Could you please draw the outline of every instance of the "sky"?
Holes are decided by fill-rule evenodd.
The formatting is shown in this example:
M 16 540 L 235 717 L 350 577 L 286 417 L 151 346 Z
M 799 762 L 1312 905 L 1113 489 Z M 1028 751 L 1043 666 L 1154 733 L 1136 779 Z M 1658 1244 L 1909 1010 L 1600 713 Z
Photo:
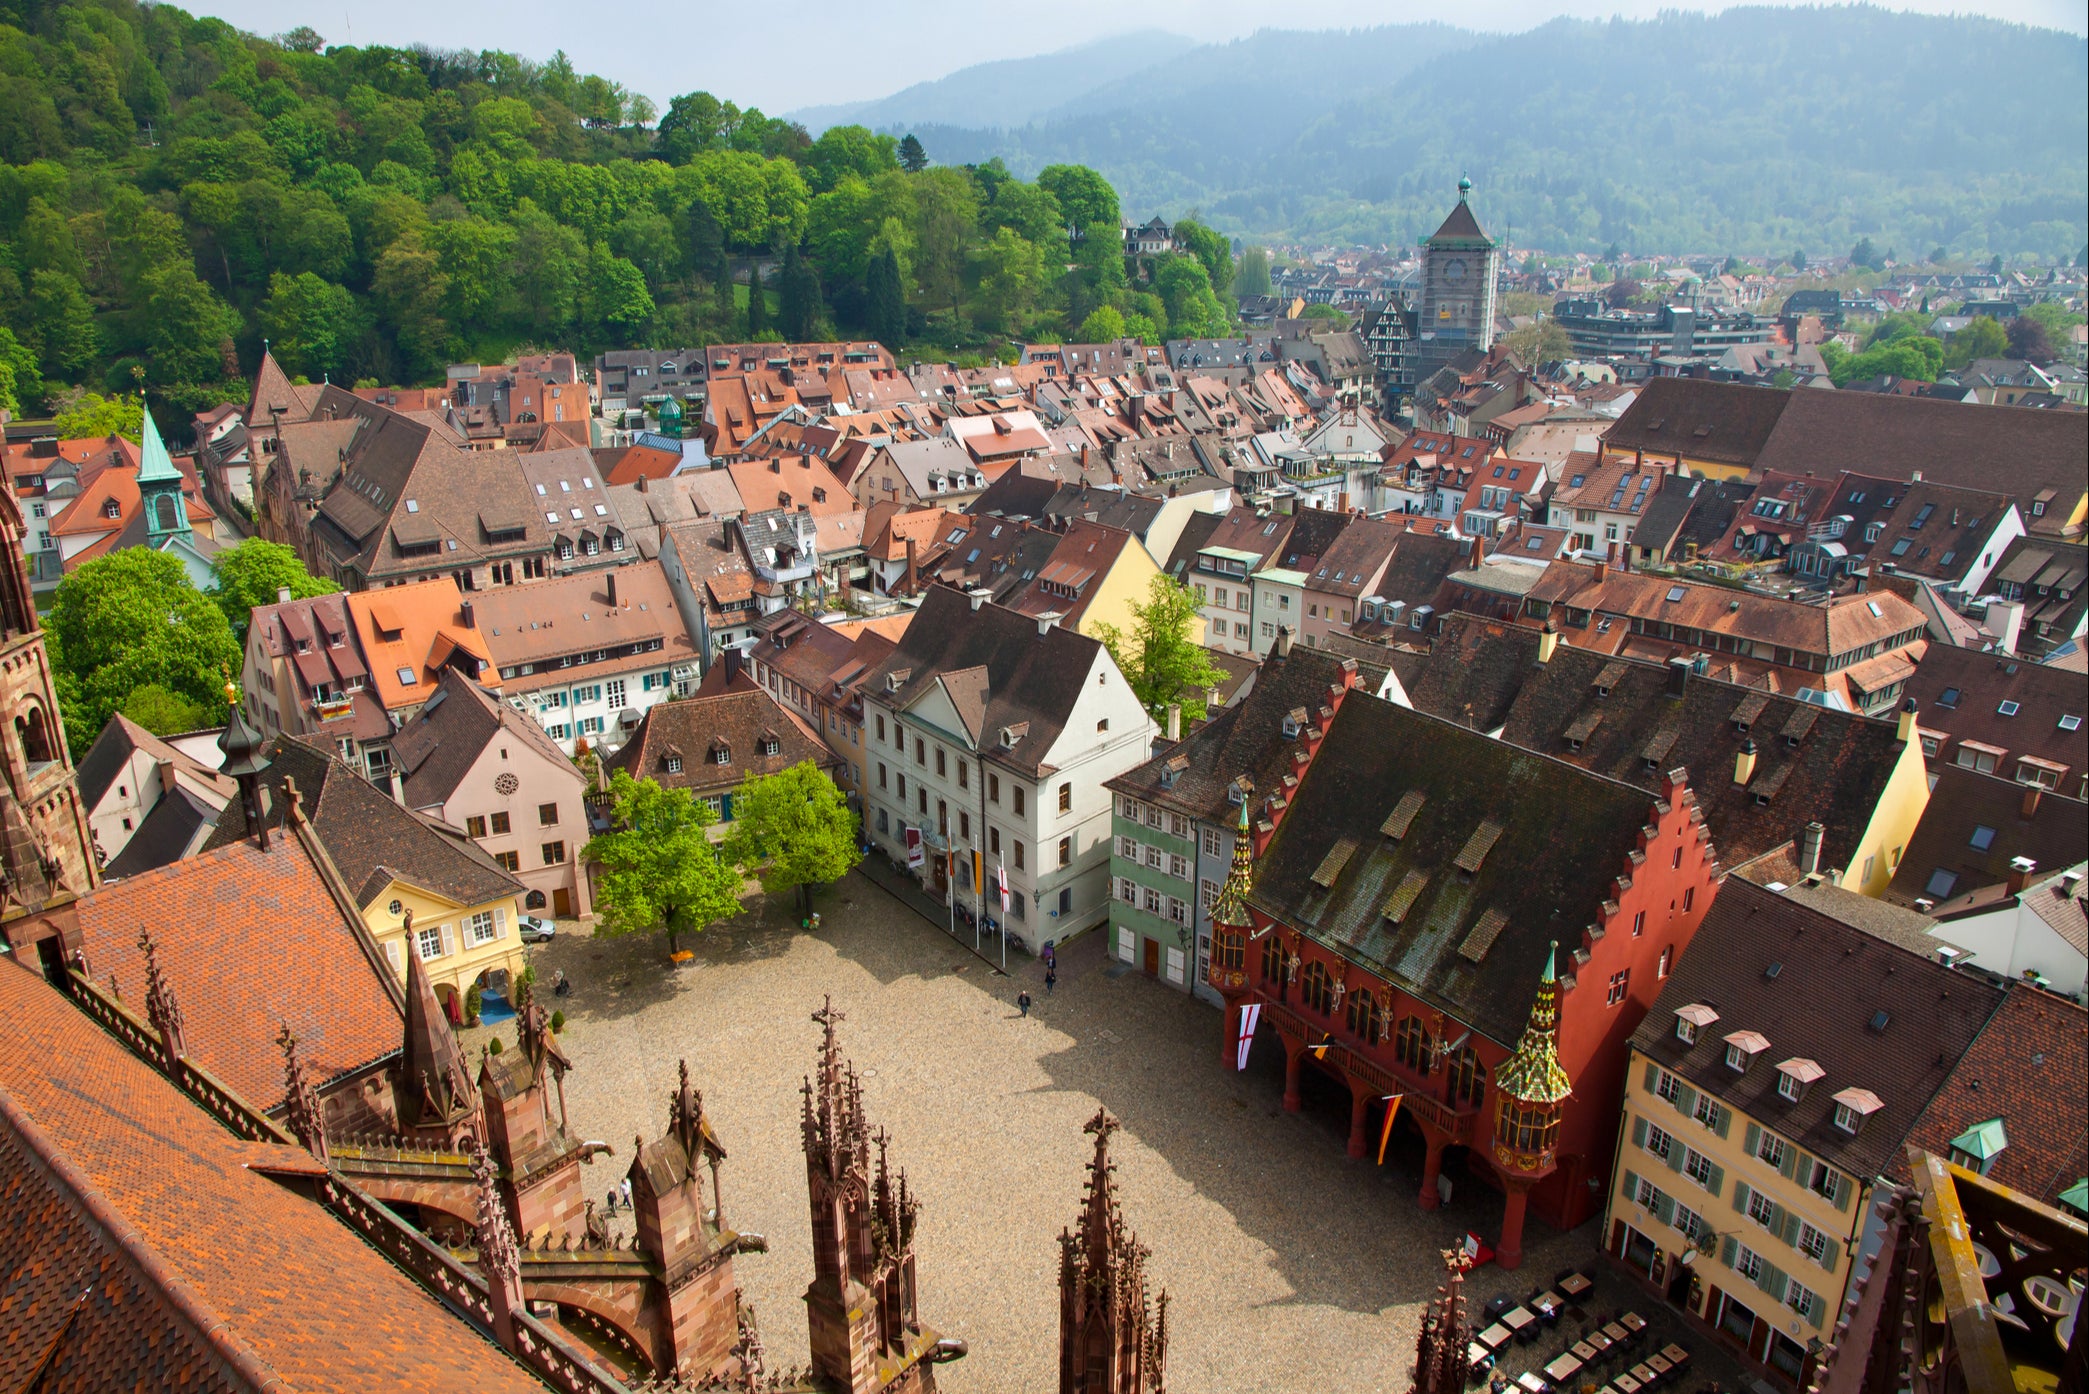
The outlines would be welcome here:
M 1717 10 L 1726 6 L 1677 0 L 1498 0 L 1482 15 L 1457 6 L 1432 6 L 1417 0 L 1323 0 L 1306 16 L 1274 10 L 1266 0 L 1149 0 L 1129 9 L 1118 0 L 1062 0 L 1028 11 L 1034 22 L 1017 25 L 981 21 L 1010 11 L 969 0 L 799 0 L 789 5 L 631 0 L 600 16 L 567 0 L 455 0 L 433 8 L 415 0 L 179 0 L 185 7 L 264 35 L 308 24 L 330 43 L 503 49 L 541 60 L 562 47 L 581 72 L 599 73 L 664 105 L 672 95 L 699 89 L 774 114 L 811 106 L 879 97 L 982 61 L 1038 55 L 1131 30 L 1167 30 L 1210 42 L 1228 40 L 1268 27 L 1327 29 L 1434 20 L 1494 31 L 1520 32 L 1558 16 L 1652 18 L 1660 9 Z M 1969 13 L 2083 34 L 2089 23 L 2089 7 L 2076 0 L 1906 0 L 1889 8 L 1940 13 Z

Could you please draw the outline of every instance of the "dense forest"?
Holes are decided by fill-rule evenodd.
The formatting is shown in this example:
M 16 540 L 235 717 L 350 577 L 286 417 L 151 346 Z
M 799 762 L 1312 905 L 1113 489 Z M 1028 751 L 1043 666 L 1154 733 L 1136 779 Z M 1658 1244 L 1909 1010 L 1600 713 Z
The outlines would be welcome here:
M 1672 12 L 1647 21 L 1559 20 L 1519 35 L 1482 35 L 1432 24 L 1347 32 L 1268 32 L 1184 52 L 1158 47 L 1148 68 L 1066 94 L 1064 105 L 1013 124 L 983 103 L 970 123 L 950 119 L 950 101 L 967 89 L 962 72 L 935 85 L 934 124 L 890 101 L 872 108 L 954 161 L 1002 157 L 1017 172 L 1078 160 L 1110 178 L 1138 217 L 1196 209 L 1234 236 L 1409 245 L 1438 224 L 1462 171 L 1472 174 L 1486 226 L 1528 248 L 1595 252 L 1615 242 L 1636 253 L 1781 253 L 1791 247 L 1847 247 L 1863 235 L 1912 257 L 1942 244 L 1956 257 L 2073 256 L 2083 245 L 2089 162 L 2089 50 L 2079 36 L 1985 19 L 1839 7 L 1735 8 L 1713 15 Z
M 851 333 L 980 353 L 1014 336 L 1217 331 L 1235 269 L 1225 240 L 1191 226 L 1192 254 L 1126 267 L 1115 190 L 1091 170 L 1062 163 L 1017 180 L 996 160 L 969 167 L 934 164 L 919 143 L 845 125 L 821 134 L 699 92 L 675 98 L 664 112 L 606 79 L 504 53 L 330 47 L 308 30 L 264 40 L 168 6 L 123 0 L 0 0 L 0 404 L 20 411 L 65 410 L 81 393 L 144 390 L 166 423 L 221 400 L 242 400 L 264 340 L 292 374 L 396 385 L 439 379 L 446 362 L 498 358 L 524 344 L 577 350 Z

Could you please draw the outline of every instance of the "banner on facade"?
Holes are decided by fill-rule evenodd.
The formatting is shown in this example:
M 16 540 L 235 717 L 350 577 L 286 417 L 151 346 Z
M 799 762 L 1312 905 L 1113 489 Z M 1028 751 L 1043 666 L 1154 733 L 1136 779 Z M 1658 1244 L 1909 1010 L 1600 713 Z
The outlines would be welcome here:
M 971 876 L 975 895 L 983 893 L 983 856 L 977 849 L 973 849 L 970 855 L 971 865 Z
M 1240 1008 L 1236 1071 L 1245 1071 L 1254 1035 L 1258 1024 L 1261 1007 L 1261 1003 L 1249 1003 Z
M 1383 1101 L 1386 1105 L 1377 1157 L 1377 1164 L 1382 1166 L 1396 1115 L 1401 1101 L 1405 1095 L 1395 1094 L 1383 1097 Z
M 907 864 L 910 869 L 918 869 L 925 865 L 925 851 L 921 828 L 905 827 L 904 832 L 907 854 Z
M 1010 911 L 1011 895 L 1010 888 L 1004 867 L 997 864 L 996 878 L 999 903 L 1004 916 Z

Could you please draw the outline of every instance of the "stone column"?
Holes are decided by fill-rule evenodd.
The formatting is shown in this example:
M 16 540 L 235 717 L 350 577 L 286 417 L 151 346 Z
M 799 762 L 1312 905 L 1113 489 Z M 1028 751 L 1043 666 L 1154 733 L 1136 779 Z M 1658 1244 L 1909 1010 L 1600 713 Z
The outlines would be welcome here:
M 1223 1068 L 1230 1072 L 1234 1071 L 1237 1063 L 1237 1044 L 1240 1025 L 1241 1004 L 1228 999 L 1222 1011 L 1221 1056 Z
M 1285 1039 L 1284 1043 L 1286 1051 L 1286 1064 L 1285 1085 L 1282 1101 L 1283 1109 L 1288 1112 L 1298 1112 L 1302 1107 L 1300 1083 L 1304 1049 Z
M 1350 1128 L 1346 1154 L 1353 1159 L 1360 1159 L 1367 1155 L 1368 1149 L 1367 1126 L 1367 1115 L 1372 1097 L 1359 1082 L 1351 1080 L 1352 1106 Z
M 1438 1184 L 1446 1141 L 1434 1128 L 1423 1125 L 1426 1147 L 1425 1163 L 1418 1200 L 1422 1209 L 1431 1211 L 1440 1208 L 1442 1201 L 1438 1189 Z
M 1519 1267 L 1522 1259 L 1522 1232 L 1530 1183 L 1510 1181 L 1505 1184 L 1505 1207 L 1496 1255 L 1496 1263 L 1505 1270 L 1513 1270 Z

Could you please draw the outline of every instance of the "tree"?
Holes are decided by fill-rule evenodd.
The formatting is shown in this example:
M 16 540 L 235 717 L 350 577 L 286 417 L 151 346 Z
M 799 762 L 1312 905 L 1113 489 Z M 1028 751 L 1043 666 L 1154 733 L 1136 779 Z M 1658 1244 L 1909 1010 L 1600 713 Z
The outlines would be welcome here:
M 201 706 L 214 706 L 222 702 L 222 683 L 242 665 L 241 649 L 221 608 L 191 585 L 179 559 L 145 547 L 120 549 L 81 565 L 59 583 L 46 626 L 55 644 L 53 663 L 72 680 L 78 700 L 66 703 L 67 735 L 77 749 L 86 750 L 107 720 L 138 689 L 152 683 Z
M 780 326 L 786 342 L 808 342 L 815 339 L 821 308 L 820 290 L 817 275 L 801 256 L 798 247 L 794 244 L 787 249 L 779 283 L 780 301 Z
M 1229 241 L 1224 236 L 1196 221 L 1186 218 L 1175 224 L 1174 233 L 1176 241 L 1205 267 L 1209 283 L 1215 291 L 1230 287 L 1234 270 Z
M 1214 294 L 1204 264 L 1195 257 L 1169 255 L 1160 259 L 1152 283 L 1163 302 L 1172 332 L 1176 338 L 1212 338 L 1224 335 L 1229 327 L 1228 317 Z
M 273 352 L 286 372 L 311 379 L 337 374 L 344 365 L 348 348 L 358 332 L 359 313 L 353 296 L 347 290 L 308 271 L 292 276 L 277 271 L 271 278 L 269 295 L 261 309 L 261 321 Z
M 1880 265 L 1880 258 L 1870 237 L 1861 237 L 1852 248 L 1849 258 L 1852 269 L 1874 269 Z
M 0 411 L 15 417 L 22 415 L 25 403 L 40 401 L 43 395 L 43 383 L 34 352 L 19 341 L 10 329 L 0 324 Z
M 61 271 L 39 270 L 32 273 L 24 326 L 26 340 L 37 352 L 41 369 L 45 376 L 73 382 L 81 382 L 101 353 L 101 337 L 94 319 L 93 308 L 78 280 Z
M 745 333 L 748 342 L 758 342 L 768 332 L 767 301 L 767 291 L 762 281 L 759 263 L 749 267 L 748 296 L 745 320 Z
M 1615 308 L 1624 308 L 1640 297 L 1643 288 L 1637 281 L 1622 278 L 1613 282 L 1608 288 L 1605 295 L 1606 303 Z
M 200 730 L 222 722 L 222 705 L 206 706 L 154 683 L 147 683 L 132 691 L 123 702 L 121 709 L 123 715 L 154 734 L 162 736 Z
M 1962 368 L 1979 359 L 2004 357 L 2009 347 L 2005 331 L 1995 320 L 1987 316 L 1980 316 L 1973 319 L 1950 339 L 1945 356 L 1946 363 L 1953 368 Z
M 617 934 L 665 932 L 670 953 L 679 951 L 679 938 L 740 912 L 741 877 L 722 860 L 705 830 L 717 819 L 687 788 L 662 788 L 654 779 L 634 780 L 627 770 L 616 770 L 610 785 L 612 830 L 589 839 L 581 856 L 601 868 L 594 901 L 598 919 L 596 933 Z
M 1564 330 L 1555 319 L 1547 318 L 1513 331 L 1503 339 L 1504 346 L 1528 367 L 1570 358 L 1573 353 L 1571 342 Z
M 926 169 L 929 163 L 928 157 L 922 143 L 910 132 L 899 143 L 897 154 L 901 168 L 908 173 L 919 173 Z
M 1808 265 L 1806 254 L 1803 249 L 1795 249 L 1790 258 L 1790 263 L 1796 271 L 1805 271 Z
M 88 392 L 57 414 L 54 424 L 57 439 L 101 439 L 113 435 L 119 435 L 134 442 L 142 442 L 143 424 L 143 404 L 139 398 L 118 396 L 106 398 Z
M 1038 248 L 1010 227 L 1002 227 L 978 250 L 977 259 L 982 327 L 996 331 L 1012 331 L 1033 306 L 1043 281 L 1043 263 Z
M 1267 295 L 1273 291 L 1268 252 L 1260 246 L 1248 246 L 1242 251 L 1234 284 L 1236 296 Z
M 1999 253 L 1993 256 L 1989 265 L 1989 273 L 1995 275 L 2002 275 L 2004 267 L 2004 259 Z
M 1222 677 L 1197 639 L 1204 624 L 1195 594 L 1185 585 L 1163 574 L 1151 578 L 1145 603 L 1131 605 L 1133 622 L 1128 636 L 1110 624 L 1097 624 L 1095 637 L 1104 645 L 1145 709 L 1158 720 L 1164 720 L 1168 706 L 1178 704 L 1184 721 L 1200 721 L 1208 712 L 1207 695 Z
M 874 338 L 889 347 L 896 347 L 905 339 L 906 307 L 901 273 L 895 252 L 889 245 L 871 260 L 866 277 L 869 327 Z
M 290 599 L 304 599 L 338 592 L 339 586 L 329 579 L 312 577 L 293 548 L 254 536 L 218 554 L 211 563 L 216 582 L 209 594 L 222 610 L 236 635 L 244 637 L 253 608 L 278 603 L 286 589 Z
M 1081 324 L 1076 334 L 1076 342 L 1097 344 L 1114 342 L 1124 337 L 1126 332 L 1126 317 L 1114 307 L 1105 305 L 1093 310 Z
M 831 778 L 809 760 L 767 776 L 747 775 L 732 799 L 735 821 L 721 852 L 744 871 L 757 874 L 766 893 L 773 896 L 789 891 L 797 892 L 802 913 L 810 914 L 812 887 L 832 882 L 844 875 L 861 859 L 856 818 Z
M 2037 364 L 2049 363 L 2055 355 L 2045 324 L 2029 315 L 2020 313 L 2007 327 L 2006 336 L 2010 355 Z
M 1121 254 L 1122 238 L 1119 202 L 1114 188 L 1096 171 L 1084 165 L 1054 164 L 1041 169 L 1035 182 L 1054 196 L 1069 226 L 1080 229 L 1085 239 L 1101 233 L 1110 239 L 1113 249 Z

